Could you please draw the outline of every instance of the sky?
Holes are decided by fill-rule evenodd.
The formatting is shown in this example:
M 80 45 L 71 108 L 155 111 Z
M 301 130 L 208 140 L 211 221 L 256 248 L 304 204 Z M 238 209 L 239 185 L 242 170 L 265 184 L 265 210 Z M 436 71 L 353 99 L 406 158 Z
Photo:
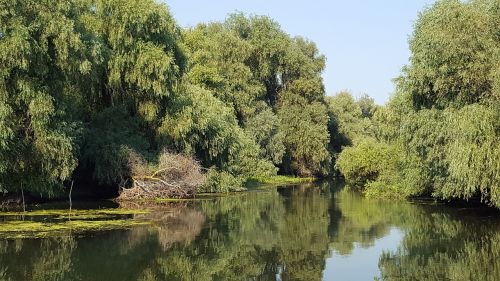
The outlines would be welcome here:
M 302 36 L 315 42 L 320 52 L 328 58 L 323 76 L 327 94 L 332 95 L 342 90 L 348 90 L 356 96 L 367 94 L 375 99 L 378 104 L 384 104 L 394 90 L 392 79 L 399 75 L 402 68 L 409 60 L 408 40 L 419 12 L 427 6 L 432 4 L 434 0 L 309 0 L 213 0 L 207 1 L 197 0 L 164 0 L 180 26 L 185 27 L 194 26 L 201 22 L 223 21 L 228 14 L 235 12 L 269 16 L 279 23 L 284 31 L 293 36 Z

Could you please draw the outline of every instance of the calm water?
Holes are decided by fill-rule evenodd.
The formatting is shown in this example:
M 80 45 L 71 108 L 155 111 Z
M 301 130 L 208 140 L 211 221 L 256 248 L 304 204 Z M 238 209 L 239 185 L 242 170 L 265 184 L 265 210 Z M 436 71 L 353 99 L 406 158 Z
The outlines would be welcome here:
M 500 280 L 500 214 L 486 209 L 460 209 L 432 204 L 402 203 L 368 200 L 334 185 L 324 183 L 313 186 L 290 187 L 249 192 L 227 197 L 189 203 L 179 203 L 158 207 L 150 214 L 135 215 L 134 219 L 150 221 L 151 225 L 134 227 L 130 229 L 80 233 L 65 233 L 56 237 L 40 239 L 0 239 L 0 280 L 20 281 L 25 280 L 101 280 L 106 281 L 149 280 L 308 280 Z

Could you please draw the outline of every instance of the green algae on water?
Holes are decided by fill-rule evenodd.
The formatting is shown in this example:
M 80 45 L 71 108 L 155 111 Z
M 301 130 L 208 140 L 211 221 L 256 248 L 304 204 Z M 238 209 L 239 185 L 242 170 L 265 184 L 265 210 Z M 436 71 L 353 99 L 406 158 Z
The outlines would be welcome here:
M 124 215 L 145 214 L 149 212 L 146 210 L 124 209 L 118 208 L 116 209 L 95 209 L 81 210 L 75 209 L 71 210 L 65 209 L 38 210 L 29 211 L 25 212 L 0 212 L 0 217 L 11 216 L 27 216 L 31 217 L 36 216 L 65 216 L 70 215 L 74 216 L 81 215 L 90 215 L 88 216 L 97 215 Z
M 149 212 L 142 210 L 120 209 L 98 209 L 96 210 L 38 210 L 27 212 L 0 212 L 0 239 L 29 238 L 42 238 L 75 234 L 79 234 L 117 229 L 125 229 L 137 226 L 149 224 L 149 222 L 135 219 L 133 215 L 142 214 L 146 214 Z
M 150 224 L 148 222 L 129 220 L 99 220 L 95 221 L 91 220 L 77 220 L 75 221 L 68 221 L 61 223 L 49 223 L 30 221 L 8 221 L 0 223 L 0 238 L 44 238 L 54 236 L 59 236 L 67 234 L 75 233 L 77 234 L 92 231 L 100 231 L 118 229 L 124 229 L 137 226 Z

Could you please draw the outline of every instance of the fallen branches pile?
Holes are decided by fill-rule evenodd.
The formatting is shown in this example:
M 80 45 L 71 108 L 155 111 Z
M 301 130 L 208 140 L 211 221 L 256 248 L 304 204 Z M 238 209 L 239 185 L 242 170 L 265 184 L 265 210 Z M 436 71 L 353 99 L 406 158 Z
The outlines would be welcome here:
M 161 153 L 156 165 L 149 164 L 139 155 L 131 150 L 129 157 L 129 165 L 132 183 L 131 188 L 126 188 L 123 184 L 118 200 L 131 200 L 146 199 L 169 198 L 191 198 L 195 195 L 197 187 L 203 183 L 205 179 L 201 165 L 195 160 L 180 154 L 174 154 L 165 150 Z

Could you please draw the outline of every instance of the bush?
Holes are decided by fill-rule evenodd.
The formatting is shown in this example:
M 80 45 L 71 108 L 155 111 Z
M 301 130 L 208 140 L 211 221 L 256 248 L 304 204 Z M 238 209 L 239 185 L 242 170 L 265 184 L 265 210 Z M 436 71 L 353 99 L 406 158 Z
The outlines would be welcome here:
M 387 158 L 391 157 L 388 146 L 371 139 L 364 139 L 352 147 L 347 147 L 340 153 L 336 163 L 336 168 L 339 169 L 344 176 L 348 185 L 361 189 L 365 187 L 368 182 L 376 180 L 383 168 L 384 163 L 388 162 Z
M 207 175 L 207 179 L 205 183 L 199 187 L 198 192 L 217 193 L 224 193 L 236 191 L 241 191 L 245 189 L 243 186 L 245 178 L 240 176 L 235 176 L 227 172 L 223 171 L 218 171 L 213 168 L 208 171 Z
M 425 191 L 425 174 L 420 162 L 415 156 L 405 153 L 397 144 L 388 144 L 371 139 L 364 139 L 353 146 L 345 149 L 339 156 L 336 166 L 343 174 L 348 185 L 359 189 L 365 193 L 368 197 L 377 197 L 404 198 L 424 193 Z

